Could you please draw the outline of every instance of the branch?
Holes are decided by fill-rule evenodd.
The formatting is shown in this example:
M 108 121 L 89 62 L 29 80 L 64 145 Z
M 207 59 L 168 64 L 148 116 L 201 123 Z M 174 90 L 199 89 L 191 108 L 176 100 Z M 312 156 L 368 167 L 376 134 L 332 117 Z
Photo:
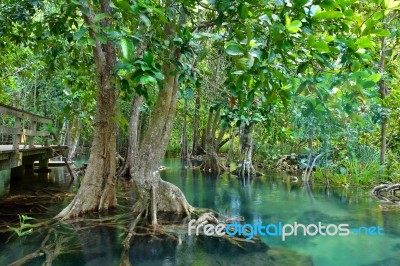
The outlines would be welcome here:
M 86 7 L 90 15 L 85 15 L 82 11 L 82 15 L 85 22 L 88 26 L 89 34 L 91 38 L 95 41 L 95 47 L 93 47 L 93 48 L 95 52 L 95 56 L 99 62 L 100 65 L 106 65 L 106 58 L 103 50 L 102 49 L 102 45 L 100 41 L 96 36 L 94 31 L 93 28 L 95 24 L 93 20 L 94 16 L 94 12 L 93 11 L 89 6 L 88 4 L 85 4 L 85 9 Z
M 238 132 L 236 131 L 235 133 L 226 138 L 222 140 L 218 143 L 218 149 L 219 149 L 224 145 L 230 140 L 233 138 L 237 137 L 238 136 Z
M 18 69 L 13 73 L 12 73 L 0 78 L 0 80 L 4 80 L 9 77 L 13 76 L 19 73 L 24 70 L 25 70 L 31 66 L 36 62 L 33 61 L 31 62 L 27 65 Z
M 194 28 L 193 26 L 193 31 L 202 30 L 200 29 L 208 28 L 212 27 L 216 25 L 216 21 L 214 20 L 208 20 L 210 21 L 205 21 L 201 22 L 197 25 Z

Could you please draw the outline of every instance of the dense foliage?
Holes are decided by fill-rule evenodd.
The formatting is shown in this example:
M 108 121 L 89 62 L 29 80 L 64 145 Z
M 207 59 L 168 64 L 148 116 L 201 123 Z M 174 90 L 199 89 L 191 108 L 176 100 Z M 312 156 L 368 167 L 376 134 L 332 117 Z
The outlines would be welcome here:
M 144 131 L 151 121 L 157 94 L 165 77 L 160 69 L 163 61 L 172 60 L 180 75 L 179 103 L 168 150 L 189 157 L 204 153 L 207 128 L 215 121 L 217 152 L 224 152 L 236 161 L 242 160 L 243 146 L 247 145 L 243 133 L 251 130 L 254 164 L 275 168 L 276 161 L 289 154 L 301 166 L 309 167 L 317 156 L 315 177 L 323 181 L 336 184 L 367 183 L 383 179 L 392 181 L 400 179 L 399 159 L 399 118 L 398 37 L 400 1 L 308 0 L 267 1 L 263 0 L 155 1 L 112 0 L 113 16 L 94 8 L 97 1 L 73 1 L 4 0 L 0 5 L 0 102 L 54 118 L 54 130 L 60 132 L 62 141 L 76 142 L 78 147 L 89 145 L 93 131 L 92 126 L 95 107 L 95 73 L 92 52 L 97 42 L 106 43 L 110 41 L 116 44 L 118 60 L 114 75 L 118 98 L 118 110 L 115 121 L 118 128 L 117 147 L 120 154 L 125 155 L 131 109 L 134 95 L 144 95 L 144 102 L 140 110 L 140 129 Z M 162 25 L 179 15 L 180 21 L 171 44 Z M 180 48 L 176 58 L 164 58 L 165 49 Z M 89 5 L 94 11 L 92 25 L 83 21 Z M 109 27 L 101 27 L 103 20 L 110 20 L 114 23 Z

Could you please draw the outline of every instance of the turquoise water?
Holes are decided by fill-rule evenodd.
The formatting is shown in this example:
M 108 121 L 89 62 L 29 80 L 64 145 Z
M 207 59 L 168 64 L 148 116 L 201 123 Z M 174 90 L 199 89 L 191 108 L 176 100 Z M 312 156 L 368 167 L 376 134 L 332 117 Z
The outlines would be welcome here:
M 289 237 L 284 242 L 278 237 L 261 237 L 264 242 L 272 246 L 278 245 L 293 249 L 303 254 L 312 256 L 315 265 L 400 265 L 400 206 L 391 211 L 391 206 L 384 205 L 371 195 L 368 190 L 354 188 L 328 189 L 321 187 L 305 188 L 296 184 L 292 184 L 285 178 L 273 173 L 246 183 L 236 178 L 225 175 L 217 178 L 204 176 L 196 171 L 190 170 L 190 167 L 180 167 L 180 162 L 175 160 L 166 160 L 164 165 L 172 167 L 161 174 L 163 178 L 173 183 L 182 189 L 190 203 L 196 206 L 211 208 L 221 213 L 244 216 L 247 223 L 254 224 L 260 222 L 264 224 L 281 222 L 286 223 L 292 223 L 296 222 L 306 224 L 322 222 L 324 224 L 335 224 L 348 223 L 351 228 L 363 226 L 378 226 L 383 227 L 384 236 L 364 236 L 352 235 L 345 237 L 318 236 L 312 237 Z
M 279 237 L 262 237 L 262 241 L 272 247 L 282 246 L 312 257 L 315 266 L 344 265 L 400 265 L 400 208 L 382 204 L 366 190 L 353 188 L 329 189 L 322 187 L 305 187 L 289 182 L 288 178 L 280 174 L 270 173 L 246 183 L 232 176 L 223 175 L 219 177 L 206 176 L 193 168 L 191 164 L 183 163 L 178 159 L 166 159 L 163 164 L 168 168 L 161 172 L 162 178 L 180 187 L 191 204 L 195 206 L 210 208 L 228 216 L 243 216 L 247 223 L 292 223 L 296 222 L 306 224 L 314 223 L 333 224 L 347 223 L 352 228 L 363 226 L 383 226 L 383 236 L 359 236 L 352 234 L 346 237 L 316 236 L 306 236 L 289 237 L 284 241 Z M 267 265 L 262 258 L 255 259 L 239 252 L 222 254 L 221 244 L 194 244 L 195 238 L 179 233 L 179 240 L 164 241 L 137 236 L 130 253 L 131 262 L 135 265 L 231 265 Z M 128 211 L 128 206 L 133 202 L 129 197 L 119 200 L 120 208 L 108 216 L 115 219 L 120 228 L 107 226 L 102 222 L 95 226 L 87 221 L 62 225 L 59 230 L 72 237 L 66 245 L 71 249 L 69 254 L 63 255 L 54 261 L 54 265 L 118 265 L 122 249 L 121 244 L 125 236 L 124 230 L 120 229 L 128 224 L 128 220 L 118 218 Z M 2 223 L 11 221 L 10 216 L 14 217 L 19 211 L 7 209 L 4 202 L 12 196 L 37 193 L 45 188 L 54 191 L 71 189 L 68 173 L 61 168 L 54 168 L 51 174 L 36 174 L 15 180 L 7 178 L 7 173 L 0 171 L 0 188 L 2 188 L 0 198 L 0 219 Z M 42 232 L 36 231 L 31 236 L 8 239 L 9 234 L 0 234 L 0 261 L 0 265 L 5 265 L 37 249 L 44 237 Z M 32 213 L 33 217 L 52 217 L 66 205 L 69 200 L 49 202 L 40 213 Z M 120 193 L 134 194 L 126 184 L 120 184 Z M 39 258 L 28 265 L 41 265 L 45 259 Z M 224 263 L 219 257 L 227 257 Z M 284 265 L 296 265 L 291 262 Z

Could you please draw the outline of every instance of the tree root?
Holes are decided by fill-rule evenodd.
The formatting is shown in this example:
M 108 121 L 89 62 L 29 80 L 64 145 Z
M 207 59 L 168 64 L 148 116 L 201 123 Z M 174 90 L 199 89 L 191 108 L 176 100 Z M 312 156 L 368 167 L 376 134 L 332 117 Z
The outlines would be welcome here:
M 63 245 L 70 240 L 69 238 L 59 237 L 56 231 L 52 229 L 50 229 L 45 237 L 41 243 L 41 246 L 35 251 L 9 264 L 8 266 L 17 266 L 24 265 L 28 263 L 34 259 L 45 255 L 46 259 L 43 265 L 47 266 L 51 266 L 53 261 L 56 257 L 62 253 L 63 249 Z M 53 235 L 54 237 L 54 241 L 50 241 L 50 237 Z
M 132 264 L 130 263 L 129 256 L 129 251 L 131 238 L 133 237 L 135 228 L 136 226 L 142 218 L 143 213 L 145 212 L 146 208 L 142 208 L 141 212 L 138 215 L 134 221 L 130 224 L 129 228 L 128 233 L 123 242 L 123 246 L 124 248 L 121 255 L 120 266 L 131 266 Z
M 400 190 L 400 184 L 382 184 L 374 187 L 371 192 L 376 197 L 382 201 L 385 202 L 397 203 L 400 202 L 400 197 L 398 196 L 397 196 L 396 192 Z
M 216 153 L 212 154 L 207 153 L 203 158 L 202 164 L 200 166 L 200 170 L 205 173 L 218 175 L 222 173 L 227 171 L 227 170 L 224 165 L 220 162 L 217 154 Z

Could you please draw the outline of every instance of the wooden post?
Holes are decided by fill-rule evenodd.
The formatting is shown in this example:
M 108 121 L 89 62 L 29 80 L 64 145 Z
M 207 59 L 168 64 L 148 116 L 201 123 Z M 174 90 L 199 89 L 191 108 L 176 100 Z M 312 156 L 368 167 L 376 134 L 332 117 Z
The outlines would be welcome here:
M 36 132 L 37 128 L 37 122 L 33 121 L 31 121 L 30 130 L 32 130 L 32 132 Z M 29 148 L 34 148 L 34 139 L 35 135 L 34 137 L 33 135 L 29 137 Z
M 15 117 L 15 126 L 14 126 L 19 133 L 14 135 L 13 136 L 13 151 L 14 149 L 16 153 L 17 152 L 19 151 L 20 137 L 22 132 L 21 131 L 21 118 L 19 117 Z
M 43 159 L 39 160 L 39 170 L 43 170 L 41 171 L 46 170 L 47 172 L 48 168 L 48 165 L 49 159 Z

